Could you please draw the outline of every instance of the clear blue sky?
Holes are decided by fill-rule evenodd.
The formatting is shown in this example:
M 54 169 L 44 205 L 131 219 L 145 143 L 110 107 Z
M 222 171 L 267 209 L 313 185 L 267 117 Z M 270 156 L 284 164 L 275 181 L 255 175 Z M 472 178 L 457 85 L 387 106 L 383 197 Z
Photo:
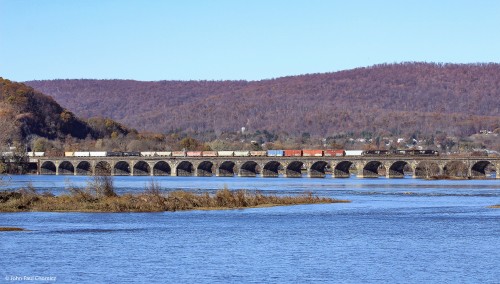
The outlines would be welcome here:
M 379 0 L 354 1 L 318 0 L 203 0 L 156 1 L 134 0 L 0 0 L 0 76 L 17 81 L 37 79 L 78 78 L 154 80 L 244 79 L 254 80 L 309 73 L 328 72 L 386 63 L 411 61 L 466 63 L 485 62 L 500 62 L 500 0 Z

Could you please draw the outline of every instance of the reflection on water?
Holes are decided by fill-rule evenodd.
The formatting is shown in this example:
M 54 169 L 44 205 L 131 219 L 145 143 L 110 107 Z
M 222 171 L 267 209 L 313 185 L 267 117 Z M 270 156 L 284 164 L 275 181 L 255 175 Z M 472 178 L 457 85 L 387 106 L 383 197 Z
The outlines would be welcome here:
M 352 200 L 352 203 L 307 205 L 237 210 L 148 213 L 0 213 L 0 226 L 22 227 L 31 231 L 23 232 L 0 232 L 0 277 L 16 275 L 57 276 L 57 282 L 70 283 L 104 283 L 128 282 L 177 283 L 278 282 L 405 283 L 498 283 L 500 256 L 495 252 L 500 242 L 500 211 L 486 206 L 500 203 L 500 180 L 430 181 L 411 179 L 373 179 L 207 178 L 155 177 L 165 190 L 185 189 L 195 191 L 214 191 L 221 188 L 258 190 L 275 194 L 300 194 L 309 190 L 318 195 Z M 49 190 L 57 194 L 65 193 L 68 185 L 84 187 L 88 178 L 82 177 L 40 176 L 14 176 L 7 186 L 13 189 L 25 186 L 30 182 L 38 190 Z M 119 193 L 142 191 L 151 178 L 146 177 L 116 177 L 115 184 Z

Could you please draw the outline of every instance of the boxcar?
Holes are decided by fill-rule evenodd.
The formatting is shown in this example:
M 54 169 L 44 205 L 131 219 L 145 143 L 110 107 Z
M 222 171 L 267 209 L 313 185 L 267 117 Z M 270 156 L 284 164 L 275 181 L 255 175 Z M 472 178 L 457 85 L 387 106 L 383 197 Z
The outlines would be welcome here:
M 234 151 L 234 156 L 241 157 L 250 156 L 250 151 Z
M 363 152 L 363 150 L 345 150 L 345 155 L 348 156 L 362 156 Z
M 218 156 L 226 157 L 231 156 L 235 155 L 234 154 L 234 151 L 218 151 L 217 154 L 218 152 Z
M 345 151 L 343 150 L 324 150 L 324 156 L 339 157 L 345 156 Z
M 185 156 L 185 152 L 183 151 L 173 151 L 172 154 L 172 156 L 177 157 L 183 157 Z
M 201 157 L 202 155 L 202 151 L 187 151 L 186 154 L 186 156 L 191 157 Z
M 270 157 L 276 156 L 276 157 L 285 155 L 283 150 L 268 150 L 267 152 L 267 156 L 272 156 Z
M 306 157 L 314 156 L 315 157 L 319 157 L 323 156 L 323 150 L 303 150 L 303 156 Z
M 90 153 L 89 151 L 90 157 L 105 157 L 107 156 L 107 152 L 103 151 L 91 151 Z
M 73 156 L 76 157 L 88 157 L 90 156 L 90 152 L 85 152 L 77 151 L 79 152 L 74 152 Z
M 160 151 L 155 153 L 157 154 L 155 155 L 163 157 L 167 157 L 172 155 L 172 152 L 170 151 Z
M 267 152 L 265 151 L 250 151 L 250 156 L 257 156 L 255 157 L 259 156 L 259 157 L 263 156 L 267 156 Z
M 284 156 L 287 157 L 302 156 L 302 150 L 284 150 Z
M 217 155 L 217 151 L 203 151 L 202 154 L 202 156 L 209 157 L 216 157 Z
M 107 152 L 106 156 L 107 155 L 109 157 L 119 157 L 123 156 L 123 153 L 122 152 L 112 151 L 111 152 Z

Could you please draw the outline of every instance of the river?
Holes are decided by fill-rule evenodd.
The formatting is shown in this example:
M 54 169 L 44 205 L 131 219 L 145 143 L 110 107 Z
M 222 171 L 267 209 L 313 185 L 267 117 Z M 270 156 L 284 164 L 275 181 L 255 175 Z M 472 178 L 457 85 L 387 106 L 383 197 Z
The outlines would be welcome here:
M 250 178 L 154 177 L 165 191 L 179 189 L 211 192 L 221 188 L 259 190 L 265 193 L 292 195 L 311 191 L 317 195 L 351 200 L 351 203 L 290 206 L 236 210 L 147 213 L 0 213 L 0 226 L 21 227 L 30 230 L 26 232 L 0 232 L 0 282 L 18 282 L 25 278 L 27 282 L 68 283 L 278 283 L 312 282 L 361 283 L 500 283 L 500 209 L 492 209 L 487 206 L 500 204 L 500 180 L 429 181 L 417 179 L 370 179 Z M 4 179 L 4 188 L 15 189 L 30 184 L 39 191 L 48 190 L 56 194 L 63 194 L 67 186 L 85 186 L 89 178 L 69 176 L 15 176 Z M 143 191 L 150 177 L 115 177 L 115 184 L 118 193 Z

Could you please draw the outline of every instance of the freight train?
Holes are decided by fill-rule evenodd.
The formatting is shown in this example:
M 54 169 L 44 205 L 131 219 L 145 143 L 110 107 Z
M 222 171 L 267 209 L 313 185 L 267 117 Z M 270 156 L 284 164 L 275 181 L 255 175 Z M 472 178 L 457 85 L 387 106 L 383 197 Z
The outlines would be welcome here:
M 356 156 L 438 156 L 440 152 L 433 150 L 347 150 L 268 150 L 266 151 L 157 151 L 135 152 L 113 152 L 97 151 L 75 152 L 65 152 L 63 156 L 70 157 L 333 157 Z M 36 152 L 39 154 L 44 152 Z

